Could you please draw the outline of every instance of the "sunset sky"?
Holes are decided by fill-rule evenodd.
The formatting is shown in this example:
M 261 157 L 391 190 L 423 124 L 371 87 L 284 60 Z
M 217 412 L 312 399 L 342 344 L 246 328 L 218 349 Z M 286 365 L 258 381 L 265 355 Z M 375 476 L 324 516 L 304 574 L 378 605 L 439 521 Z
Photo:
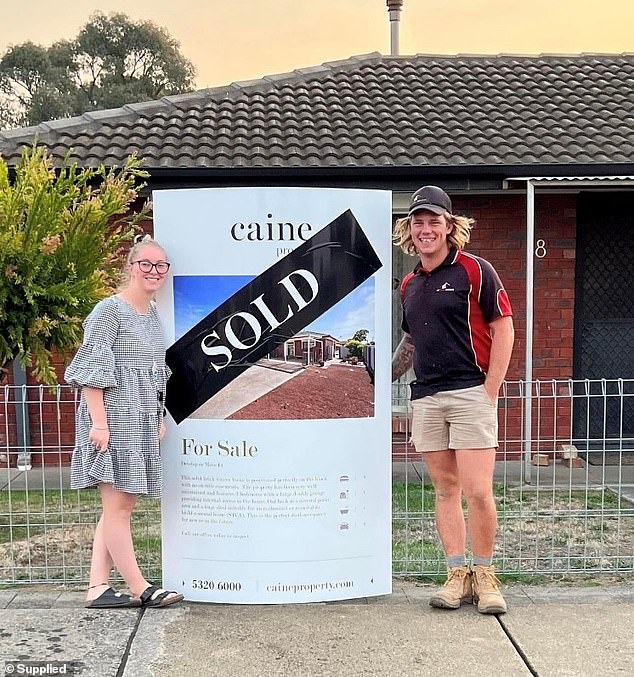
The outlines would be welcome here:
M 389 53 L 389 23 L 385 0 L 135 0 L 86 0 L 58 3 L 47 0 L 3 1 L 0 10 L 0 55 L 8 46 L 29 40 L 46 46 L 59 39 L 74 37 L 93 11 L 122 12 L 135 19 L 148 19 L 165 28 L 181 45 L 181 51 L 197 68 L 196 84 L 200 88 L 260 77 L 371 52 Z M 609 53 L 634 52 L 634 0 L 628 0 L 465 0 L 405 0 L 401 20 L 401 54 L 428 53 L 432 54 L 503 53 L 521 54 L 598 52 Z

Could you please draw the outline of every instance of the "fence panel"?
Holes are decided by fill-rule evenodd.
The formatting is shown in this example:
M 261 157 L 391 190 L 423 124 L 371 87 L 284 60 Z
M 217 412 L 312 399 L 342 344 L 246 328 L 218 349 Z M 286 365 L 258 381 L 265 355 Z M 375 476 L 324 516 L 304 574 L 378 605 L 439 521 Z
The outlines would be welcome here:
M 631 438 L 614 436 L 614 429 L 623 430 L 622 419 L 615 421 L 615 412 L 628 413 L 634 404 L 634 380 L 592 381 L 553 380 L 528 382 L 505 382 L 499 400 L 499 447 L 494 480 L 494 491 L 498 510 L 499 530 L 494 556 L 498 571 L 509 575 L 516 574 L 570 575 L 583 573 L 604 574 L 634 571 L 634 445 Z M 410 409 L 408 387 L 400 382 L 393 387 L 393 455 L 396 467 L 393 502 L 393 566 L 395 574 L 426 575 L 444 573 L 445 564 L 441 546 L 435 531 L 434 493 L 420 456 L 409 442 Z M 525 403 L 531 397 L 531 440 L 525 439 Z M 585 435 L 579 435 L 579 421 L 584 421 Z M 602 427 L 596 421 L 606 421 Z
M 634 403 L 634 380 L 565 381 L 505 382 L 499 402 L 500 442 L 494 484 L 500 522 L 495 557 L 499 573 L 533 575 L 611 574 L 634 571 L 634 443 L 628 435 L 615 436 L 614 430 L 624 431 L 621 415 L 628 416 Z M 92 535 L 100 510 L 99 494 L 94 490 L 77 491 L 69 489 L 69 462 L 72 451 L 77 394 L 71 387 L 0 386 L 0 583 L 60 582 L 79 583 L 88 579 Z M 420 457 L 409 442 L 410 410 L 407 385 L 393 385 L 393 567 L 395 575 L 427 576 L 444 573 L 444 556 L 435 530 L 434 493 Z M 140 564 L 149 577 L 160 579 L 160 502 L 141 497 L 133 517 L 133 535 Z M 531 397 L 531 440 L 525 439 L 525 404 Z

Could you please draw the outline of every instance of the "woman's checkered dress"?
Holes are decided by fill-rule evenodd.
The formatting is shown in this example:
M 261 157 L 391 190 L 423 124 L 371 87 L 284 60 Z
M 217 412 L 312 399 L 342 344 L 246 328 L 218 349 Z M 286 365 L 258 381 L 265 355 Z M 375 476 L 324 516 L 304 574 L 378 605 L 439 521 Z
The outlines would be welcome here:
M 118 491 L 160 497 L 162 475 L 159 451 L 159 428 L 162 418 L 164 396 L 169 370 L 165 364 L 165 343 L 156 309 L 153 303 L 147 315 L 141 315 L 125 301 L 115 295 L 98 303 L 84 322 L 84 341 L 65 373 L 65 379 L 69 384 L 103 389 L 105 407 L 110 434 L 107 452 L 98 452 L 89 440 L 89 432 L 92 424 L 86 403 L 82 397 L 76 415 L 76 441 L 71 464 L 71 488 L 81 488 L 95 486 L 101 482 L 111 483 Z

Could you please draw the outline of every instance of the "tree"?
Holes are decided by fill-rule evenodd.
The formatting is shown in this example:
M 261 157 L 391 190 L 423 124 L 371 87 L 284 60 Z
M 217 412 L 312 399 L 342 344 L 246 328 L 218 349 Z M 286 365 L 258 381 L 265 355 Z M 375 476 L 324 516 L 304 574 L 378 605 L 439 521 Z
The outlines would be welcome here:
M 367 339 L 368 333 L 369 335 L 369 330 L 365 329 L 360 329 L 353 335 L 352 340 L 357 341 L 361 343 L 365 343 Z
M 348 349 L 348 352 L 351 357 L 355 357 L 359 359 L 363 359 L 363 343 L 354 339 L 350 339 L 345 343 L 345 347 Z
M 93 14 L 74 40 L 58 42 L 47 48 L 29 41 L 9 48 L 0 61 L 0 91 L 4 96 L 0 103 L 0 125 L 9 126 L 34 125 L 46 120 L 79 115 L 87 111 L 121 106 L 130 103 L 156 99 L 166 95 L 181 93 L 192 90 L 195 71 L 193 66 L 180 52 L 179 43 L 171 37 L 167 31 L 149 21 L 134 22 L 124 14 L 118 13 L 107 16 L 99 12 Z
M 361 329 L 356 331 L 352 338 L 349 339 L 345 344 L 345 346 L 348 350 L 350 356 L 355 357 L 359 359 L 363 359 L 363 348 L 366 344 L 366 340 L 370 330 L 365 329 Z
M 13 358 L 17 358 L 24 367 L 31 367 L 34 376 L 42 383 L 55 383 L 56 376 L 52 361 L 52 349 L 63 354 L 78 346 L 82 337 L 82 321 L 96 302 L 111 292 L 118 282 L 122 249 L 138 229 L 137 223 L 148 216 L 146 210 L 131 211 L 146 173 L 140 170 L 138 159 L 131 157 L 121 169 L 79 169 L 65 160 L 56 172 L 45 149 L 40 146 L 24 150 L 12 181 L 7 164 L 0 159 L 0 378 Z

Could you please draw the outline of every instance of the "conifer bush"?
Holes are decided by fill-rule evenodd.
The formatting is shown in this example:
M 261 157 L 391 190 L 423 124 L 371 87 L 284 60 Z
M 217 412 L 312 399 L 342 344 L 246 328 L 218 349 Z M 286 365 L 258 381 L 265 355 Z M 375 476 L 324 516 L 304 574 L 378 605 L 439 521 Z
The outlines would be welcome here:
M 139 228 L 139 222 L 148 216 L 145 209 L 132 209 L 147 176 L 136 157 L 130 157 L 122 168 L 80 168 L 66 158 L 57 169 L 44 146 L 34 146 L 23 150 L 20 160 L 13 170 L 0 157 L 0 380 L 5 373 L 10 362 L 16 358 L 40 383 L 53 384 L 57 379 L 52 359 L 52 350 L 65 355 L 78 346 L 82 337 L 82 322 L 97 301 L 113 292 L 118 283 L 122 253 Z

